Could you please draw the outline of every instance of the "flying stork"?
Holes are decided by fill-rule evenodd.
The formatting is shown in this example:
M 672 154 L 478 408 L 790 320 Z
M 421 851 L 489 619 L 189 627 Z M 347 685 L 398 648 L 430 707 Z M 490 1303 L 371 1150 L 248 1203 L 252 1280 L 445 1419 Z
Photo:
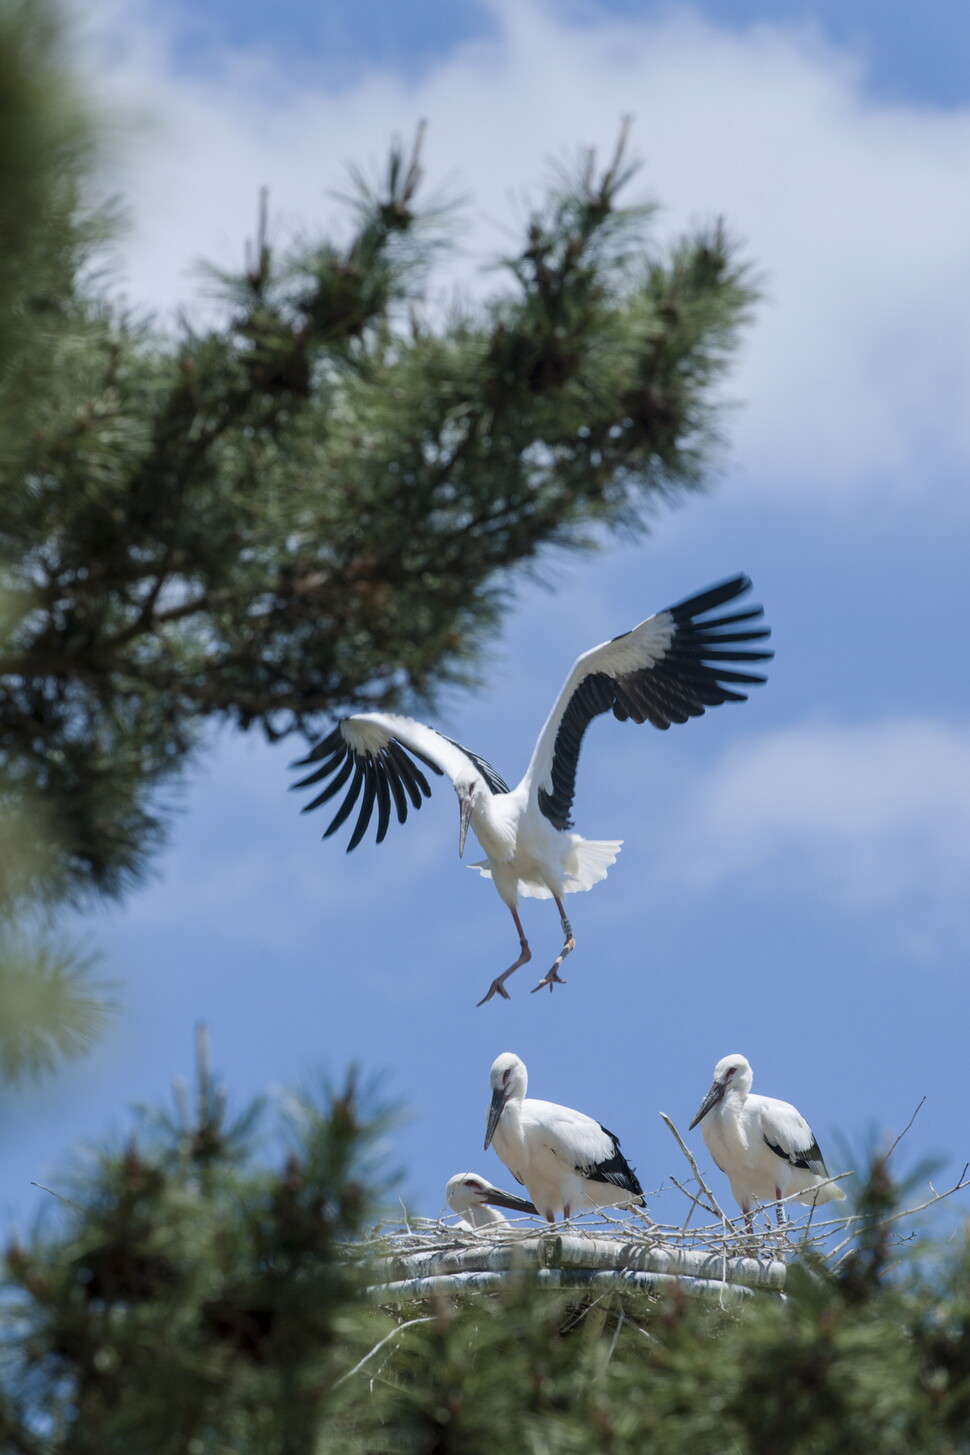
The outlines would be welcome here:
M 538 1210 L 532 1202 L 494 1187 L 484 1178 L 474 1172 L 464 1172 L 452 1176 L 447 1183 L 446 1198 L 449 1207 L 459 1215 L 463 1226 L 472 1230 L 507 1222 L 499 1208 L 535 1215 Z
M 496 1058 L 490 1070 L 491 1097 L 484 1147 L 494 1144 L 495 1151 L 516 1180 L 526 1188 L 534 1204 L 551 1224 L 560 1208 L 565 1221 L 573 1211 L 591 1207 L 644 1204 L 640 1183 L 621 1151 L 617 1137 L 590 1116 L 560 1105 L 527 1097 L 527 1068 L 518 1056 L 508 1051 Z
M 487 857 L 473 866 L 492 881 L 512 915 L 520 943 L 519 957 L 491 985 L 479 1006 L 497 994 L 508 999 L 504 981 L 532 956 L 518 910 L 519 896 L 554 899 L 565 939 L 557 959 L 534 991 L 562 982 L 558 970 L 576 943 L 563 903 L 564 895 L 587 889 L 607 876 L 623 841 L 592 841 L 572 831 L 571 815 L 581 743 L 591 719 L 610 710 L 621 721 L 649 722 L 660 730 L 703 714 L 708 707 L 747 700 L 743 688 L 762 683 L 765 677 L 737 666 L 767 660 L 773 652 L 749 646 L 770 636 L 760 605 L 712 617 L 707 614 L 741 597 L 752 585 L 746 575 L 739 575 L 651 616 L 629 631 L 578 657 L 541 731 L 522 781 L 513 790 L 484 758 L 431 727 L 403 715 L 368 711 L 342 718 L 332 732 L 294 766 L 314 769 L 292 787 L 323 786 L 303 812 L 315 809 L 345 790 L 339 809 L 322 837 L 328 838 L 347 820 L 360 798 L 360 808 L 347 850 L 353 850 L 361 841 L 377 808 L 377 842 L 384 840 L 393 806 L 401 824 L 431 791 L 419 764 L 451 779 L 460 807 L 459 856 L 470 826 Z
M 736 1053 L 723 1058 L 715 1065 L 712 1084 L 689 1128 L 701 1122 L 703 1138 L 717 1166 L 729 1177 L 732 1193 L 741 1208 L 749 1233 L 752 1229 L 751 1208 L 756 1203 L 775 1201 L 779 1226 L 785 1221 L 781 1200 L 788 1197 L 808 1205 L 846 1198 L 838 1184 L 826 1181 L 829 1175 L 816 1139 L 807 1121 L 789 1102 L 752 1093 L 753 1072 L 745 1056 Z

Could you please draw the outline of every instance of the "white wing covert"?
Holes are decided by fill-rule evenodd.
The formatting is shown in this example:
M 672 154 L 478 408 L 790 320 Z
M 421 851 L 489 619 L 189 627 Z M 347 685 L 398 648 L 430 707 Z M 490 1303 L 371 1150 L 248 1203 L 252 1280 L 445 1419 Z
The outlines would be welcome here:
M 807 1171 L 821 1178 L 827 1178 L 829 1174 L 820 1149 L 810 1126 L 796 1108 L 789 1104 L 772 1100 L 775 1104 L 762 1108 L 761 1118 L 763 1139 L 770 1150 L 793 1167 Z
M 549 1110 L 545 1113 L 549 1147 L 566 1166 L 588 1180 L 616 1186 L 636 1196 L 642 1196 L 642 1189 L 635 1173 L 623 1154 L 616 1135 L 588 1115 L 548 1103 L 539 1103 Z M 554 1117 L 549 1115 L 550 1110 L 560 1114 Z

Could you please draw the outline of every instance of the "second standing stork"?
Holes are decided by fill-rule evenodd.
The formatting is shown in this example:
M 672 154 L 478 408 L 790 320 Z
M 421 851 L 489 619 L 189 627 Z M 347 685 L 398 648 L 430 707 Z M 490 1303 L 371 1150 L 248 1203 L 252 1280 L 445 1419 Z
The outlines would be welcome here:
M 650 617 L 626 633 L 589 650 L 577 659 L 542 729 L 523 779 L 512 790 L 485 759 L 411 717 L 371 711 L 346 717 L 296 766 L 313 768 L 294 788 L 324 785 L 303 811 L 310 811 L 346 790 L 324 838 L 338 830 L 361 800 L 348 851 L 359 845 L 377 808 L 377 842 L 385 837 L 393 805 L 400 823 L 432 791 L 418 763 L 451 778 L 460 807 L 459 855 L 470 826 L 487 857 L 475 866 L 492 881 L 512 916 L 520 943 L 519 958 L 494 980 L 479 1005 L 497 995 L 508 998 L 504 981 L 532 956 L 518 910 L 520 897 L 553 898 L 561 920 L 565 943 L 551 968 L 534 990 L 562 982 L 557 971 L 576 943 L 563 901 L 566 894 L 588 889 L 605 877 L 620 848 L 620 840 L 591 841 L 570 830 L 577 769 L 584 732 L 594 717 L 611 711 L 617 719 L 651 723 L 660 730 L 703 714 L 708 707 L 747 700 L 741 688 L 763 683 L 764 676 L 737 668 L 772 657 L 771 651 L 749 645 L 767 637 L 760 605 L 714 617 L 707 615 L 748 592 L 751 582 L 741 574 Z
M 846 1198 L 841 1188 L 831 1180 L 813 1131 L 801 1113 L 787 1101 L 752 1093 L 753 1072 L 745 1056 L 735 1053 L 721 1059 L 714 1068 L 712 1084 L 689 1128 L 701 1123 L 703 1138 L 716 1164 L 727 1175 L 750 1232 L 752 1226 L 751 1211 L 754 1204 L 775 1201 L 779 1226 L 785 1221 L 781 1201 L 788 1197 L 808 1205 Z

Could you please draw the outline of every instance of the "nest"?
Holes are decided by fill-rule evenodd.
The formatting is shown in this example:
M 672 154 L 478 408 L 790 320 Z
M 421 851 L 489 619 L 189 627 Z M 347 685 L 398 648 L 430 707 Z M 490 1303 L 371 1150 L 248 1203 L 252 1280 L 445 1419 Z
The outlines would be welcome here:
M 445 1293 L 492 1291 L 526 1275 L 539 1286 L 557 1289 L 634 1289 L 660 1295 L 675 1289 L 686 1295 L 736 1302 L 758 1294 L 779 1296 L 783 1291 L 786 1271 L 784 1256 L 790 1246 L 787 1228 L 740 1233 L 729 1223 L 699 1228 L 659 1224 L 636 1208 L 612 1218 L 601 1211 L 563 1224 L 549 1225 L 522 1218 L 471 1230 L 442 1220 L 411 1220 L 401 1227 L 383 1226 L 366 1243 L 355 1245 L 355 1255 L 366 1260 L 372 1295 L 383 1302 L 414 1300 Z

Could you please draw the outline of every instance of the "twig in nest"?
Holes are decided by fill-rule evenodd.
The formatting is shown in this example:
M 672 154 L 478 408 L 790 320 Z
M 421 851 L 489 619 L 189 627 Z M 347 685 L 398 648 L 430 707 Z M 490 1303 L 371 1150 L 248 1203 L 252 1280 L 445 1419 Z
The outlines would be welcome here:
M 727 1224 L 733 1228 L 733 1224 L 720 1207 L 713 1193 L 702 1178 L 694 1158 L 674 1124 L 667 1114 L 660 1112 L 661 1117 L 674 1136 L 689 1163 L 694 1176 L 703 1193 L 708 1197 L 715 1213 Z
M 703 1202 L 701 1191 L 693 1193 L 670 1174 L 670 1180 L 675 1187 L 691 1200 L 691 1205 L 686 1218 L 678 1231 L 685 1232 L 695 1207 L 699 1205 L 706 1211 L 717 1217 L 717 1209 Z

